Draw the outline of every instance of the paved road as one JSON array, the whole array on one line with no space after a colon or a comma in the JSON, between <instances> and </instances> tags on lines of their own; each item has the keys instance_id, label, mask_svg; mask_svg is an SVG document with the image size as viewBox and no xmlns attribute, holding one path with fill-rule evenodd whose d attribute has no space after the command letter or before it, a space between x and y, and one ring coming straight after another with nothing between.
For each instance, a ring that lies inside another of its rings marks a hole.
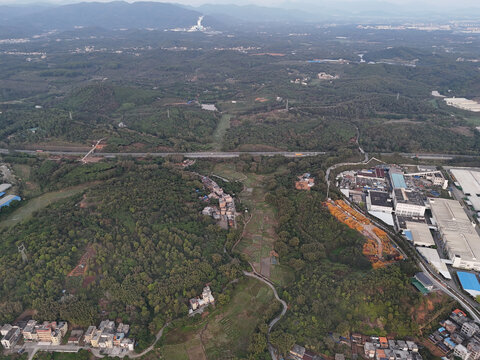
<instances>
[{"instance_id":1,"label":"paved road","mask_svg":"<svg viewBox=\"0 0 480 360\"><path fill-rule=\"evenodd\" d=\"M253 271L251 272L243 271L243 275L254 278L264 283L270 287L273 291L275 297L277 301L279 301L282 305L282 312L270 322L268 330L268 337L270 334L271 330L276 323L284 316L288 308L286 302L278 296L278 294L274 286L270 280L259 274L255 271L253 265L251 265ZM268 340L268 347L272 360L278 360L275 348L271 345Z\"/></svg>"},{"instance_id":2,"label":"paved road","mask_svg":"<svg viewBox=\"0 0 480 360\"><path fill-rule=\"evenodd\" d=\"M40 345L37 343L26 343L22 346L29 355L28 360L32 360L38 351L57 352L70 352L75 353L84 347L73 345ZM22 347L18 347L19 350ZM15 349L17 350L17 346Z\"/></svg>"},{"instance_id":3,"label":"paved road","mask_svg":"<svg viewBox=\"0 0 480 360\"><path fill-rule=\"evenodd\" d=\"M96 152L94 156L109 157L144 157L148 156L159 157L165 157L175 155L181 155L188 158L235 158L242 155L263 156L272 156L299 157L323 155L327 152L305 151L288 152L286 151L254 151L252 152L161 152L157 153L153 152L147 153L129 153L125 152L119 153L110 153ZM84 156L86 152L76 151L43 151L39 152L34 150L16 149L14 152L36 155L46 153L56 155L67 155ZM0 149L0 153L8 153L9 149Z\"/></svg>"},{"instance_id":4,"label":"paved road","mask_svg":"<svg viewBox=\"0 0 480 360\"><path fill-rule=\"evenodd\" d=\"M455 158L471 158L478 157L478 155L463 154L431 153L396 153L401 156L405 157L422 159L427 160L451 160ZM381 155L394 155L395 153L381 152Z\"/></svg>"},{"instance_id":5,"label":"paved road","mask_svg":"<svg viewBox=\"0 0 480 360\"><path fill-rule=\"evenodd\" d=\"M465 297L447 284L444 284L444 282L438 278L436 274L430 269L431 268L426 266L420 261L418 264L423 272L427 275L436 286L439 289L446 294L454 299L459 302L475 321L480 322L480 317L477 310L472 307L465 299Z\"/></svg>"},{"instance_id":6,"label":"paved road","mask_svg":"<svg viewBox=\"0 0 480 360\"><path fill-rule=\"evenodd\" d=\"M109 157L121 157L125 156L140 157L150 156L159 157L164 157L172 155L182 155L189 158L233 158L238 157L243 154L247 154L261 156L274 156L279 155L287 157L298 157L324 155L328 152L318 151L303 151L299 150L294 152L282 151L274 151L230 152L162 152L157 153L153 152L148 153L129 153L125 152L117 153L107 153L99 152L95 153L96 156ZM392 153L384 152L380 155L392 155L397 154L404 157L434 160L450 160L456 158L472 158L476 155L465 154L413 153ZM86 152L78 151L50 151L46 150L39 152L34 150L22 149L16 149L12 151L23 153L32 154L47 153L57 155L73 155L84 156ZM364 161L368 161L368 154L360 146L358 140L359 133L357 133L357 143L360 153L366 157ZM8 149L0 149L0 153L8 154L11 151Z\"/></svg>"},{"instance_id":7,"label":"paved road","mask_svg":"<svg viewBox=\"0 0 480 360\"><path fill-rule=\"evenodd\" d=\"M156 335L155 341L147 348L142 352L137 354L129 354L128 356L131 358L138 358L146 354L154 349L154 347L158 341L159 341L163 334L164 330L169 324L170 323L166 323L160 330Z\"/></svg>"}]
</instances>

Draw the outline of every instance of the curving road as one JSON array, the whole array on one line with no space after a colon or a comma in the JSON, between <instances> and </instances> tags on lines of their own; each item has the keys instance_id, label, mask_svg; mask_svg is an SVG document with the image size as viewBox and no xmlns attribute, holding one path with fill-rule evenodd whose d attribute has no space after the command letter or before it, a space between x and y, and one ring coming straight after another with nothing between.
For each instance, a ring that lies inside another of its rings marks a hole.
<instances>
[{"instance_id":1,"label":"curving road","mask_svg":"<svg viewBox=\"0 0 480 360\"><path fill-rule=\"evenodd\" d=\"M282 305L282 309L281 313L270 322L268 330L268 338L274 325L285 315L288 308L287 304L284 300L279 297L277 292L274 286L271 281L259 274L255 270L251 264L253 271L251 272L243 271L243 275L254 278L264 283L270 287L273 291L275 297L277 301L279 301ZM268 340L268 347L272 360L278 360L275 349Z\"/></svg>"},{"instance_id":2,"label":"curving road","mask_svg":"<svg viewBox=\"0 0 480 360\"><path fill-rule=\"evenodd\" d=\"M129 357L135 359L133 358L138 358L143 356L154 349L154 347L158 341L159 341L163 334L164 330L169 324L168 321L160 330L156 335L155 341L147 348L143 351L141 353L135 354L128 354Z\"/></svg>"},{"instance_id":3,"label":"curving road","mask_svg":"<svg viewBox=\"0 0 480 360\"><path fill-rule=\"evenodd\" d=\"M475 321L480 322L480 317L478 314L478 312L467 303L462 295L458 294L458 292L450 287L448 284L443 284L432 271L429 267L425 266L422 262L417 263L421 269L430 279L436 286L439 289L462 305L465 310L470 314Z\"/></svg>"}]
</instances>

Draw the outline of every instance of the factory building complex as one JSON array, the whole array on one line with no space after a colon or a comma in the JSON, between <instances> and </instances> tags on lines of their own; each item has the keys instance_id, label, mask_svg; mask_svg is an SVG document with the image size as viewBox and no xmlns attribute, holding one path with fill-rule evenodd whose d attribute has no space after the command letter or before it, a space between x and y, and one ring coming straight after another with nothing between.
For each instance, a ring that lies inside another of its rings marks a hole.
<instances>
[{"instance_id":1,"label":"factory building complex","mask_svg":"<svg viewBox=\"0 0 480 360\"><path fill-rule=\"evenodd\" d=\"M414 245L418 252L439 274L448 279L452 278L448 266L458 269L474 271L480 271L480 235L477 228L477 223L469 217L473 210L480 211L480 170L470 169L448 169L456 186L464 192L461 196L467 207L461 201L450 199L453 190L441 170L433 167L419 165L412 171L413 166L382 165L374 168L343 172L337 178L337 185L348 199L360 206L365 206L368 212L400 232ZM474 281L463 281L472 289ZM464 289L472 295L471 290Z\"/></svg>"}]
</instances>

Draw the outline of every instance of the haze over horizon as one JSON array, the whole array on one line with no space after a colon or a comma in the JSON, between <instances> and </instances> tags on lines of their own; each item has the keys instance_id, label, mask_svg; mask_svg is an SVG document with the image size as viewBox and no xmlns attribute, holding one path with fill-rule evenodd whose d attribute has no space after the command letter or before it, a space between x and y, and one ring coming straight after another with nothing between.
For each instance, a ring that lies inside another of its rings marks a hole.
<instances>
[{"instance_id":1,"label":"haze over horizon","mask_svg":"<svg viewBox=\"0 0 480 360\"><path fill-rule=\"evenodd\" d=\"M352 0L332 1L326 0L321 2L312 0L288 0L284 1L268 0L176 0L172 1L154 0L148 0L146 1L175 3L185 5L198 6L206 4L221 4L244 5L254 5L274 7L282 7L295 8L297 5L300 10L310 6L317 6L329 5L333 6L346 3L357 4L367 4L371 5L377 3L380 5L389 4L407 6L413 6L412 11L416 8L424 8L430 6L435 6L435 11L440 8L449 9L453 9L477 7L480 8L479 2L475 0L457 0L453 4L451 0L417 0L419 1L409 0ZM110 2L113 0L0 0L0 5L17 5L40 4L49 4L62 5L83 2ZM131 3L145 0L126 0Z\"/></svg>"}]
</instances>

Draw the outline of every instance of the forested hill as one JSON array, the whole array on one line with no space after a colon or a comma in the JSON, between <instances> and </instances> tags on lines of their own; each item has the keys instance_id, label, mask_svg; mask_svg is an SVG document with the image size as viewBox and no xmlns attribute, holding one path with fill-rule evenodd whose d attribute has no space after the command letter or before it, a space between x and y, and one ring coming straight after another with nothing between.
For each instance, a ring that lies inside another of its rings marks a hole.
<instances>
[{"instance_id":1,"label":"forested hill","mask_svg":"<svg viewBox=\"0 0 480 360\"><path fill-rule=\"evenodd\" d=\"M102 163L83 166L76 164L56 164L47 160L40 164L34 164L34 172L44 184L73 184L79 181L98 180L85 194L55 204L40 212L32 219L0 233L2 248L0 255L0 323L12 321L25 309L35 308L39 320L62 318L73 324L84 326L97 323L100 314L132 323L135 339L140 339L141 347L151 340L150 333L162 326L166 320L183 316L187 313L188 299L200 293L205 284L209 282L216 298L228 282L238 276L238 270L222 252L228 233L215 225L212 220L201 215L202 203L196 190L202 187L198 177L169 168L160 162L137 162L131 161ZM85 273L69 276L83 256L87 256ZM23 263L16 249L21 242L27 247L28 263Z\"/></svg>"},{"instance_id":2,"label":"forested hill","mask_svg":"<svg viewBox=\"0 0 480 360\"><path fill-rule=\"evenodd\" d=\"M196 24L198 17L203 15L197 11L186 9L177 5L165 3L145 2L128 3L120 1L105 3L80 3L44 9L31 13L14 16L22 12L9 11L10 17L4 21L10 26L34 28L41 30L68 30L78 26L91 27L101 27L109 29L131 28L145 28L164 29L180 27L189 27Z\"/></svg>"}]
</instances>

